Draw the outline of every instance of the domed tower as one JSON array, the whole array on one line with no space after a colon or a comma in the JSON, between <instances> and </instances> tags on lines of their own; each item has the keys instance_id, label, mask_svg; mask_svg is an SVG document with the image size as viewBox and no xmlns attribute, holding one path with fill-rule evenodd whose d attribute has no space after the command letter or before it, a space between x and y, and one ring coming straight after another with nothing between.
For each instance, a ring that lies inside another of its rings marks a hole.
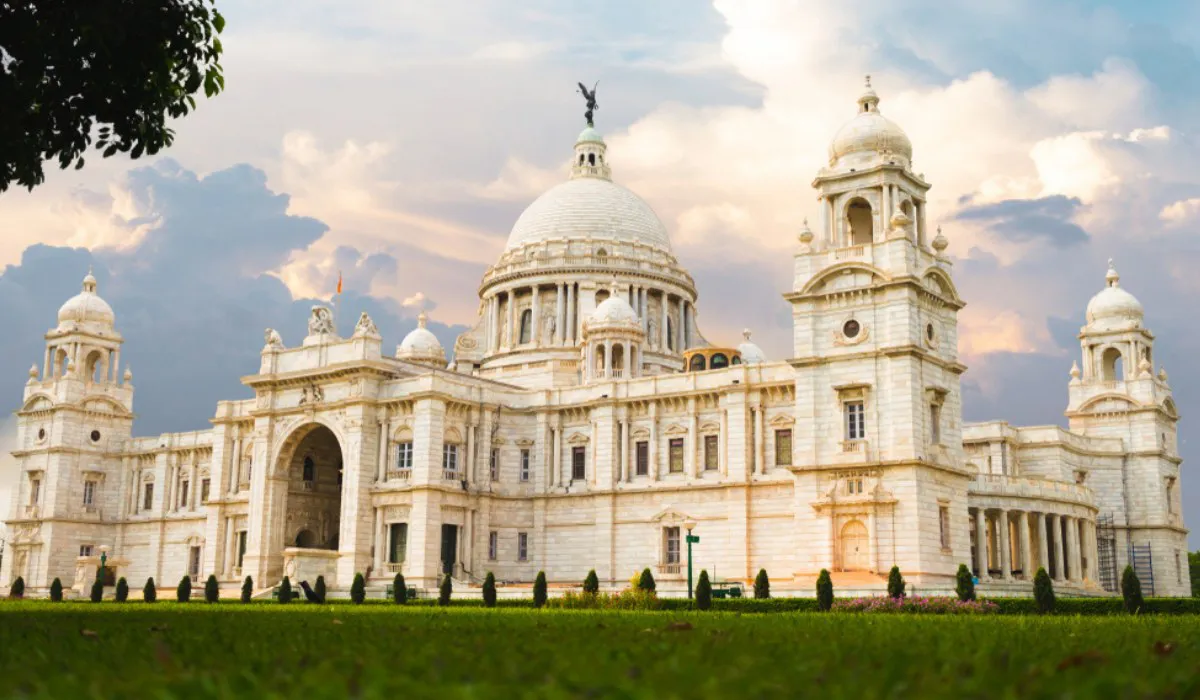
<instances>
[{"instance_id":1,"label":"domed tower","mask_svg":"<svg viewBox=\"0 0 1200 700\"><path fill-rule=\"evenodd\" d=\"M435 368L444 369L447 364L445 352L442 346L434 334L426 328L427 320L426 314L423 310L418 317L418 327L407 334L396 350L396 358L403 360Z\"/></svg>"},{"instance_id":2,"label":"domed tower","mask_svg":"<svg viewBox=\"0 0 1200 700\"><path fill-rule=\"evenodd\" d=\"M1181 462L1177 442L1178 415L1165 369L1154 372L1154 335L1144 324L1144 308L1140 302L1120 285L1120 277L1110 259L1104 288L1090 300L1080 334L1082 365L1072 365L1067 414L1070 430L1090 436L1122 439L1127 454L1117 475L1098 472L1094 479L1085 466L1076 477L1094 491L1101 516L1115 513L1117 571L1123 569L1132 550L1150 551L1151 571L1138 571L1144 582L1150 573L1156 595L1188 595L1190 591L1186 553L1186 531L1183 527L1179 483ZM1147 566L1144 558L1134 566Z\"/></svg>"},{"instance_id":3,"label":"domed tower","mask_svg":"<svg viewBox=\"0 0 1200 700\"><path fill-rule=\"evenodd\" d=\"M120 373L121 335L115 330L113 310L97 293L97 281L90 270L83 280L81 292L64 303L58 312L57 325L46 334L42 368L30 367L22 408L17 413L19 482L14 490L7 552L4 558L0 581L6 583L21 575L33 589L44 589L57 576L67 586L76 586L76 553L99 552L101 547L114 545L113 527L105 522L121 517L121 485L120 456L131 434L133 389L129 370Z\"/></svg>"},{"instance_id":4,"label":"domed tower","mask_svg":"<svg viewBox=\"0 0 1200 700\"><path fill-rule=\"evenodd\" d=\"M645 334L638 314L613 285L609 295L588 317L583 324L584 346L582 359L585 382L638 377L642 374L641 359Z\"/></svg>"},{"instance_id":5,"label":"domed tower","mask_svg":"<svg viewBox=\"0 0 1200 700\"><path fill-rule=\"evenodd\" d=\"M682 351L707 344L696 327L696 291L693 279L673 255L667 231L653 210L640 197L612 180L606 142L590 124L575 140L568 179L537 198L515 222L500 260L485 273L480 289L480 317L474 328L458 338L454 350L458 369L521 385L544 387L571 385L585 375L578 366L584 344L582 324L611 294L610 283L617 282L628 306L634 309L646 340L637 373L675 372L682 369Z\"/></svg>"}]
</instances>

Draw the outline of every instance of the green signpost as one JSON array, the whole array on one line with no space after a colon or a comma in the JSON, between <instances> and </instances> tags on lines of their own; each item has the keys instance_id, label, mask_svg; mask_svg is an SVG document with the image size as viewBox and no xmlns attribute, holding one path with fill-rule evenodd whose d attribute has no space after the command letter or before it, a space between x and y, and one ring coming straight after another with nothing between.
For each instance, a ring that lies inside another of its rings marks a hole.
<instances>
[{"instance_id":1,"label":"green signpost","mask_svg":"<svg viewBox=\"0 0 1200 700\"><path fill-rule=\"evenodd\" d=\"M700 537L690 534L696 523L689 521L686 525L687 533L686 538L688 562L688 598L693 599L693 577L692 554L692 547L693 543L699 543Z\"/></svg>"}]
</instances>

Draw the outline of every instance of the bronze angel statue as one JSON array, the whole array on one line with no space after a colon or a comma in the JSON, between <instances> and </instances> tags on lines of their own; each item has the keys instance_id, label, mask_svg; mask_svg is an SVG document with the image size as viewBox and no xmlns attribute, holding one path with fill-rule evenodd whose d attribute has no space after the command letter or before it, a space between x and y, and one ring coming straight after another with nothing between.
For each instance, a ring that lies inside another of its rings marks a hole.
<instances>
[{"instance_id":1,"label":"bronze angel statue","mask_svg":"<svg viewBox=\"0 0 1200 700\"><path fill-rule=\"evenodd\" d=\"M593 121L593 116L594 110L598 109L598 105L596 101L596 89L599 85L597 80L590 92L583 83L578 83L579 91L584 97L586 101L586 108L585 117L588 127L594 126Z\"/></svg>"}]
</instances>

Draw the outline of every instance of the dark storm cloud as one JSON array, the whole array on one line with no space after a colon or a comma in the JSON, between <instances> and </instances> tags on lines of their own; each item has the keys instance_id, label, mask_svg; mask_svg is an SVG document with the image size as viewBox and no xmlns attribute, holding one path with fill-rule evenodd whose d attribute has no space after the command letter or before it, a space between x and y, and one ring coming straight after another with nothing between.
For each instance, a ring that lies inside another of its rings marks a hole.
<instances>
[{"instance_id":1,"label":"dark storm cloud","mask_svg":"<svg viewBox=\"0 0 1200 700\"><path fill-rule=\"evenodd\" d=\"M1081 205L1080 200L1060 195L1055 195L1038 199L1026 200L1006 200L995 203L967 207L955 215L955 220L983 222L991 234L1004 239L1023 242L1041 240L1057 247L1069 247L1087 242L1090 238L1087 232L1070 220Z\"/></svg>"}]
</instances>

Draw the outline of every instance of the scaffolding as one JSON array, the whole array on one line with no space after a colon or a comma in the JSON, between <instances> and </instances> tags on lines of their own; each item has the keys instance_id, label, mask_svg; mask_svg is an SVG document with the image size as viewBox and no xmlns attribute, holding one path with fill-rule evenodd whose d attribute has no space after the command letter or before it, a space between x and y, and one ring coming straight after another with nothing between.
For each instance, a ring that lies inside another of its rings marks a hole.
<instances>
[{"instance_id":1,"label":"scaffolding","mask_svg":"<svg viewBox=\"0 0 1200 700\"><path fill-rule=\"evenodd\" d=\"M1129 561L1141 584L1143 595L1150 596L1155 596L1155 588L1152 561L1152 549L1150 543L1140 545L1130 544L1129 550Z\"/></svg>"},{"instance_id":2,"label":"scaffolding","mask_svg":"<svg viewBox=\"0 0 1200 700\"><path fill-rule=\"evenodd\" d=\"M1096 533L1098 556L1098 572L1100 585L1105 591L1117 593L1118 585L1116 551L1116 537L1112 514L1104 514L1097 517Z\"/></svg>"}]
</instances>

